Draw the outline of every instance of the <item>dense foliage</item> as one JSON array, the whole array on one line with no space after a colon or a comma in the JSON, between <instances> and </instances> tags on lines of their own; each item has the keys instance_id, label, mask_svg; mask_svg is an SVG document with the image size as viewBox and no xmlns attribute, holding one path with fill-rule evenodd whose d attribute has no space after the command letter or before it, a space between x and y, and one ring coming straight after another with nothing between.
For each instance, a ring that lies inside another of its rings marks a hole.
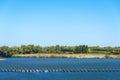
<instances>
[{"instance_id":1,"label":"dense foliage","mask_svg":"<svg viewBox=\"0 0 120 80\"><path fill-rule=\"evenodd\" d=\"M3 57L10 57L14 54L28 54L43 53L60 53L58 54L63 53L77 54L84 53L82 54L91 53L100 53L107 54L105 53L110 54L120 54L120 47L98 47L100 46L89 47L86 45L72 46L62 46L58 45L54 46L48 46L44 47L37 45L39 46L31 45L22 45L20 46L9 47L7 46L1 46L0 49L0 56Z\"/></svg>"}]
</instances>

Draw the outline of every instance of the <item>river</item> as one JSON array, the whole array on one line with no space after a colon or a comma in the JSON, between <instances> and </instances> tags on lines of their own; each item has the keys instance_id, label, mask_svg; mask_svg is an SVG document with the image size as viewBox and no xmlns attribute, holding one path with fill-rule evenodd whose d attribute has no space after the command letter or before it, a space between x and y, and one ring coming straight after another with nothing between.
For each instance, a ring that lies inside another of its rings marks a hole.
<instances>
[{"instance_id":1,"label":"river","mask_svg":"<svg viewBox=\"0 0 120 80\"><path fill-rule=\"evenodd\" d=\"M62 58L8 58L5 60L0 60L0 80L120 80L120 59L84 59Z\"/></svg>"}]
</instances>

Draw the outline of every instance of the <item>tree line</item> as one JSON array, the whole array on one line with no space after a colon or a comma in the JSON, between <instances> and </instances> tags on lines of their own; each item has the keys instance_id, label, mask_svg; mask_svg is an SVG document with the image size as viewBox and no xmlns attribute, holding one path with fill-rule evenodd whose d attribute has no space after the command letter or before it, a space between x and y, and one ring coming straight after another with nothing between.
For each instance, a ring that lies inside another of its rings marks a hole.
<instances>
[{"instance_id":1,"label":"tree line","mask_svg":"<svg viewBox=\"0 0 120 80\"><path fill-rule=\"evenodd\" d=\"M33 54L40 53L38 54L43 53L50 53L48 54L53 53L57 53L61 54L62 53L67 54L65 53L74 54L82 54L95 53L99 54L100 53L107 54L105 53L110 54L120 54L120 47L102 47L96 46L90 47L87 45L70 46L62 46L58 45L52 46L45 46L45 47L37 45L23 45L19 46L15 46L13 47L5 46L1 46L0 49L0 57L10 57L15 54Z\"/></svg>"}]
</instances>

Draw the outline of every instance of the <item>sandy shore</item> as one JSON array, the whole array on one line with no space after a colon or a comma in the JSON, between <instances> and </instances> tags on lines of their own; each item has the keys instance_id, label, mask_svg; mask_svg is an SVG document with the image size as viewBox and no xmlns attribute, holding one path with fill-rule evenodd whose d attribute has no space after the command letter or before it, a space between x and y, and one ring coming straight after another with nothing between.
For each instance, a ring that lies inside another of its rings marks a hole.
<instances>
[{"instance_id":1,"label":"sandy shore","mask_svg":"<svg viewBox=\"0 0 120 80\"><path fill-rule=\"evenodd\" d=\"M17 54L12 56L15 57L32 57L30 58L34 57L32 58L120 58L120 55L109 55L106 57L106 55L104 54L47 54L41 53L43 54Z\"/></svg>"},{"instance_id":2,"label":"sandy shore","mask_svg":"<svg viewBox=\"0 0 120 80\"><path fill-rule=\"evenodd\" d=\"M0 58L0 60L6 60L4 58Z\"/></svg>"}]
</instances>

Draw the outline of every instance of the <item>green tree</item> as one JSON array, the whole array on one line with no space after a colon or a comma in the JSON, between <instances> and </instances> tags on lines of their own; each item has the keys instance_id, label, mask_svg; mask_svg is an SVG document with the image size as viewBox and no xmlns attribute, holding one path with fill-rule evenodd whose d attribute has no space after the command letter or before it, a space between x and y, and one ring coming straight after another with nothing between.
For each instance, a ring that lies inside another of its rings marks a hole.
<instances>
[{"instance_id":1,"label":"green tree","mask_svg":"<svg viewBox=\"0 0 120 80\"><path fill-rule=\"evenodd\" d=\"M0 56L3 57L11 57L13 55L12 50L12 49L7 46L3 46L1 47L0 48Z\"/></svg>"}]
</instances>

